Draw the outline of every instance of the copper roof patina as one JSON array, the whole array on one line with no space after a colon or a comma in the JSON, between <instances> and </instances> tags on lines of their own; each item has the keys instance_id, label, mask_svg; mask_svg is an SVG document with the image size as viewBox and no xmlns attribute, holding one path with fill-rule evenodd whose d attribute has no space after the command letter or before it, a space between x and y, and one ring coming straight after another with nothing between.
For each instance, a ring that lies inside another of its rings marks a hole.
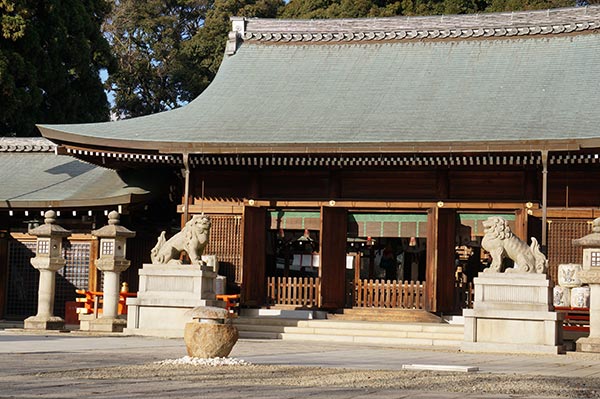
<instances>
[{"instance_id":1,"label":"copper roof patina","mask_svg":"<svg viewBox=\"0 0 600 399\"><path fill-rule=\"evenodd\" d=\"M149 192L124 181L122 176L112 170L86 163L68 156L54 154L56 145L44 138L0 138L0 179L4 184L0 184L0 208L18 209L23 208L82 207L116 205L129 203Z\"/></svg>"},{"instance_id":2,"label":"copper roof patina","mask_svg":"<svg viewBox=\"0 0 600 399\"><path fill-rule=\"evenodd\" d=\"M600 6L528 12L427 17L326 20L233 19L233 28L219 72L210 86L195 100L181 108L144 117L106 123L39 126L44 136L58 142L86 148L125 148L143 152L220 154L433 152L575 150L584 147L600 148L600 101L595 94L600 87Z\"/></svg>"}]
</instances>

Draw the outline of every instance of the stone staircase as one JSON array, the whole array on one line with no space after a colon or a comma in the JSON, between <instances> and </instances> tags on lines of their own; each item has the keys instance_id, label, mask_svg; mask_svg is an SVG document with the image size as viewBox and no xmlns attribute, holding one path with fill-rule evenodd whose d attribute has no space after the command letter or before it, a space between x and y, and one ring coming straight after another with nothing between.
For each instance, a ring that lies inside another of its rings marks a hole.
<instances>
[{"instance_id":1,"label":"stone staircase","mask_svg":"<svg viewBox=\"0 0 600 399\"><path fill-rule=\"evenodd\" d=\"M375 310L371 308L350 308L348 309L344 309L342 313L330 314L326 317L329 319L341 321L378 321L382 322L435 323L441 323L442 319L436 315L423 310L414 310L390 308L379 308Z\"/></svg>"},{"instance_id":2,"label":"stone staircase","mask_svg":"<svg viewBox=\"0 0 600 399\"><path fill-rule=\"evenodd\" d=\"M300 319L271 316L242 316L233 321L240 333L240 338L293 340L300 341L323 341L341 343L351 343L375 345L412 346L447 347L459 347L463 339L463 325L459 324L435 323L400 322L330 319Z\"/></svg>"}]
</instances>

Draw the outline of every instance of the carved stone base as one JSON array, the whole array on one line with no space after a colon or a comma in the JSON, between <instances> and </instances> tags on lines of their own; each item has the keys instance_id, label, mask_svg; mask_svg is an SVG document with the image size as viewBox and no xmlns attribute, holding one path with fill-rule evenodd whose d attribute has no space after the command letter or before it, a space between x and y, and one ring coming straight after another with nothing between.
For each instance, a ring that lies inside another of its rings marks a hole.
<instances>
[{"instance_id":1,"label":"carved stone base","mask_svg":"<svg viewBox=\"0 0 600 399\"><path fill-rule=\"evenodd\" d=\"M117 318L101 317L96 319L88 321L89 331L98 332L122 332L127 325L127 320L123 318Z\"/></svg>"},{"instance_id":2,"label":"carved stone base","mask_svg":"<svg viewBox=\"0 0 600 399\"><path fill-rule=\"evenodd\" d=\"M600 353L600 338L596 337L587 337L583 338L579 338L576 342L576 351L581 352Z\"/></svg>"},{"instance_id":3,"label":"carved stone base","mask_svg":"<svg viewBox=\"0 0 600 399\"><path fill-rule=\"evenodd\" d=\"M57 316L43 317L36 316L32 316L24 320L24 329L33 330L65 330L65 323L63 319Z\"/></svg>"},{"instance_id":4,"label":"carved stone base","mask_svg":"<svg viewBox=\"0 0 600 399\"><path fill-rule=\"evenodd\" d=\"M562 338L562 314L550 311L551 306L551 293L549 281L544 274L490 273L479 273L479 278L474 279L475 287L475 300L473 309L464 309L465 326L464 341L461 347L461 351L476 352L551 353L564 353Z\"/></svg>"},{"instance_id":5,"label":"carved stone base","mask_svg":"<svg viewBox=\"0 0 600 399\"><path fill-rule=\"evenodd\" d=\"M198 306L210 306L225 307L224 301L217 301L214 291L214 282L217 274L208 267L189 265L179 265L169 264L165 265L145 264L139 272L140 276L139 290L137 298L127 298L128 309L127 328L123 331L128 334L139 335L173 337L182 337L186 323L192 320L190 313L192 309Z\"/></svg>"}]
</instances>

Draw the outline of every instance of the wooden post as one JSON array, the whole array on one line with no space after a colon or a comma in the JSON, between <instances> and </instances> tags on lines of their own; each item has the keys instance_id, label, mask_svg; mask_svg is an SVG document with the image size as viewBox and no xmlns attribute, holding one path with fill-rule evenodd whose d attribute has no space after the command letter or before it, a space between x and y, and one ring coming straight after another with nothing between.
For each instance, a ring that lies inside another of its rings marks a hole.
<instances>
[{"instance_id":1,"label":"wooden post","mask_svg":"<svg viewBox=\"0 0 600 399\"><path fill-rule=\"evenodd\" d=\"M244 206L243 222L242 245L242 296L241 301L243 305L250 306L259 306L263 305L266 297L266 209L261 207Z\"/></svg>"},{"instance_id":2,"label":"wooden post","mask_svg":"<svg viewBox=\"0 0 600 399\"><path fill-rule=\"evenodd\" d=\"M347 212L345 208L325 207L321 207L321 214L320 265L321 289L321 307L331 309L339 309L344 307L345 303L345 272L347 233Z\"/></svg>"},{"instance_id":3,"label":"wooden post","mask_svg":"<svg viewBox=\"0 0 600 399\"><path fill-rule=\"evenodd\" d=\"M528 241L527 222L527 213L525 209L517 209L515 212L515 229L514 234L522 240L526 242Z\"/></svg>"},{"instance_id":4,"label":"wooden post","mask_svg":"<svg viewBox=\"0 0 600 399\"><path fill-rule=\"evenodd\" d=\"M91 239L90 242L90 259L88 277L88 291L100 291L100 287L98 287L98 271L96 267L96 261L99 257L98 239Z\"/></svg>"},{"instance_id":5,"label":"wooden post","mask_svg":"<svg viewBox=\"0 0 600 399\"><path fill-rule=\"evenodd\" d=\"M544 254L547 254L547 204L548 182L548 151L544 149L541 153L543 169L542 172L542 226L541 249Z\"/></svg>"},{"instance_id":6,"label":"wooden post","mask_svg":"<svg viewBox=\"0 0 600 399\"><path fill-rule=\"evenodd\" d=\"M437 208L431 208L428 212L427 255L425 290L425 310L432 312L444 312L453 310L454 304L455 234L456 236L456 209Z\"/></svg>"},{"instance_id":7,"label":"wooden post","mask_svg":"<svg viewBox=\"0 0 600 399\"><path fill-rule=\"evenodd\" d=\"M6 307L7 292L8 282L8 240L9 234L5 231L0 231L0 319L4 318L4 311Z\"/></svg>"}]
</instances>

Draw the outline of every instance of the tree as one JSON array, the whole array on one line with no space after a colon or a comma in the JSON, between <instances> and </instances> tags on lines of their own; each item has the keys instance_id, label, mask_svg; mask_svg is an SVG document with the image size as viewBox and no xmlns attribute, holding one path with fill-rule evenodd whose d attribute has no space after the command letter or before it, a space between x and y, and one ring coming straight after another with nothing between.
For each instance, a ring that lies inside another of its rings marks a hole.
<instances>
[{"instance_id":1,"label":"tree","mask_svg":"<svg viewBox=\"0 0 600 399\"><path fill-rule=\"evenodd\" d=\"M114 4L113 11L105 23L104 28L118 61L118 70L111 74L107 82L109 87L115 94L115 104L112 111L123 118L153 113L177 107L183 101L188 99L182 91L182 82L188 75L179 61L182 44L192 38L203 25L206 13L211 4L211 0L149 0L145 1L129 0L117 0Z\"/></svg>"},{"instance_id":2,"label":"tree","mask_svg":"<svg viewBox=\"0 0 600 399\"><path fill-rule=\"evenodd\" d=\"M223 56L228 33L231 29L230 16L275 18L279 10L284 4L283 0L216 0L211 8L207 13L204 25L190 41L185 43L182 50L181 62L185 67L183 76L184 99L189 101L198 96L208 85L214 77L221 63Z\"/></svg>"},{"instance_id":3,"label":"tree","mask_svg":"<svg viewBox=\"0 0 600 399\"><path fill-rule=\"evenodd\" d=\"M283 0L168 0L148 0L143 2L134 0L120 0L115 2L115 6L105 25L105 29L119 62L119 70L108 78L109 87L115 94L114 112L121 117L133 117L172 109L192 100L206 88L214 76L220 64L230 26L229 17L233 15L275 17L279 6L283 5Z\"/></svg>"},{"instance_id":4,"label":"tree","mask_svg":"<svg viewBox=\"0 0 600 399\"><path fill-rule=\"evenodd\" d=\"M529 10L552 8L596 3L600 0L522 0L396 0L359 0L355 1L349 0L291 0L280 13L283 18L346 18L392 16L397 15L415 16L449 14L461 14L481 12Z\"/></svg>"},{"instance_id":5,"label":"tree","mask_svg":"<svg viewBox=\"0 0 600 399\"><path fill-rule=\"evenodd\" d=\"M112 67L110 49L99 28L109 10L109 6L104 0L0 0L1 19L0 56L0 136L29 136L38 134L34 123L67 123L108 120L108 104L99 75L100 69Z\"/></svg>"},{"instance_id":6,"label":"tree","mask_svg":"<svg viewBox=\"0 0 600 399\"><path fill-rule=\"evenodd\" d=\"M494 12L524 10L534 10L565 7L574 6L578 3L571 0L490 0L487 11Z\"/></svg>"}]
</instances>

